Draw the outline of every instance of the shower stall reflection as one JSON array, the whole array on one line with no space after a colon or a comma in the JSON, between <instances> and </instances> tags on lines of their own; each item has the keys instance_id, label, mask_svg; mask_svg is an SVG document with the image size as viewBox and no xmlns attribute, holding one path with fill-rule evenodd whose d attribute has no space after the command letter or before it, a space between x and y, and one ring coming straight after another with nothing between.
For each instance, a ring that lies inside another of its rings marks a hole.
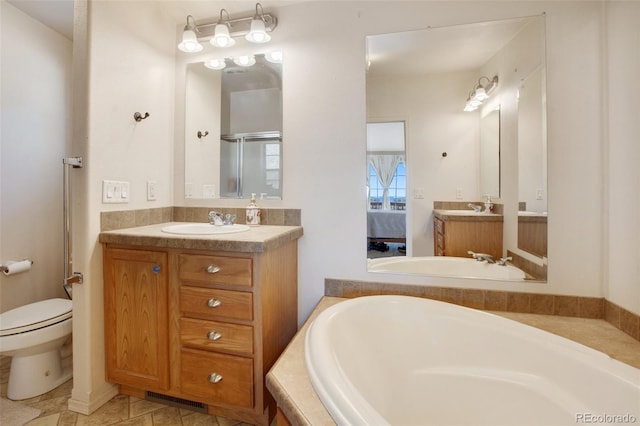
<instances>
[{"instance_id":1,"label":"shower stall reflection","mask_svg":"<svg viewBox=\"0 0 640 426\"><path fill-rule=\"evenodd\" d=\"M220 196L227 198L247 198L251 193L255 193L261 198L282 198L282 133L278 131L268 131L265 132L241 133L222 135L220 145Z\"/></svg>"}]
</instances>

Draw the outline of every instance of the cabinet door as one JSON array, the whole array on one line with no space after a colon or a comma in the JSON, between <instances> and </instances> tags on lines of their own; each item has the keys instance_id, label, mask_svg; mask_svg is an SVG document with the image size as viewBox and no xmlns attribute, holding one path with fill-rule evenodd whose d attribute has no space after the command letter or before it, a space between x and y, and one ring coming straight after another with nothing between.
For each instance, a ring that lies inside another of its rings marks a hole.
<instances>
[{"instance_id":1,"label":"cabinet door","mask_svg":"<svg viewBox=\"0 0 640 426\"><path fill-rule=\"evenodd\" d=\"M165 390L169 387L167 286L168 286L167 254L163 252L121 249L105 249L104 261L106 361L107 367L107 380L148 390Z\"/></svg>"}]
</instances>

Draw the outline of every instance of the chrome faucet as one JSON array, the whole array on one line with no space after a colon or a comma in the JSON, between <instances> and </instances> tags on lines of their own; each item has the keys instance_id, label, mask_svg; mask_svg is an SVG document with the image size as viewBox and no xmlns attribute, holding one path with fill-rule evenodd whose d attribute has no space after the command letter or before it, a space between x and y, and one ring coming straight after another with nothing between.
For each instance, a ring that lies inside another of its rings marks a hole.
<instances>
[{"instance_id":1,"label":"chrome faucet","mask_svg":"<svg viewBox=\"0 0 640 426\"><path fill-rule=\"evenodd\" d=\"M508 256L510 257L505 257L498 260L497 263L499 265L504 266L508 263L506 262L513 260L512 257Z\"/></svg>"},{"instance_id":2,"label":"chrome faucet","mask_svg":"<svg viewBox=\"0 0 640 426\"><path fill-rule=\"evenodd\" d=\"M491 255L484 253L476 253L472 251L468 251L468 252L472 257L478 261L485 261L492 264L495 263L494 259Z\"/></svg>"},{"instance_id":3,"label":"chrome faucet","mask_svg":"<svg viewBox=\"0 0 640 426\"><path fill-rule=\"evenodd\" d=\"M473 212L480 213L482 210L482 206L469 203L468 206L469 207L475 211Z\"/></svg>"},{"instance_id":4,"label":"chrome faucet","mask_svg":"<svg viewBox=\"0 0 640 426\"><path fill-rule=\"evenodd\" d=\"M213 225L220 226L224 225L223 215L221 213L214 211L210 211L208 215L209 221L210 224Z\"/></svg>"},{"instance_id":5,"label":"chrome faucet","mask_svg":"<svg viewBox=\"0 0 640 426\"><path fill-rule=\"evenodd\" d=\"M233 225L236 218L236 215L232 214L226 214L224 217L223 225Z\"/></svg>"}]
</instances>

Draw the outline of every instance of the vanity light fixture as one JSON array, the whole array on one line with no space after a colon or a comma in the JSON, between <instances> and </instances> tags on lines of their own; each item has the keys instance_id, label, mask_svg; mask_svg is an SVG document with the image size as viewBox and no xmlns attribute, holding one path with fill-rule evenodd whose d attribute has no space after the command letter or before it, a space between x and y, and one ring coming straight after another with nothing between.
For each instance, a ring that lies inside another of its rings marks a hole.
<instances>
[{"instance_id":1,"label":"vanity light fixture","mask_svg":"<svg viewBox=\"0 0 640 426\"><path fill-rule=\"evenodd\" d=\"M498 82L498 77L499 76L495 75L492 80L485 76L480 77L477 84L470 93L467 99L464 111L473 111L479 107L484 100L488 99L497 86ZM487 81L487 83L483 85L482 83L483 79Z\"/></svg>"},{"instance_id":2,"label":"vanity light fixture","mask_svg":"<svg viewBox=\"0 0 640 426\"><path fill-rule=\"evenodd\" d=\"M181 42L178 46L179 50L189 53L193 53L201 51L203 47L199 42L196 34L198 30L196 22L194 17L188 14L187 19L187 24L184 29Z\"/></svg>"},{"instance_id":3,"label":"vanity light fixture","mask_svg":"<svg viewBox=\"0 0 640 426\"><path fill-rule=\"evenodd\" d=\"M271 40L271 36L267 34L266 29L266 25L263 9L260 3L256 3L256 12L252 20L250 25L250 29L249 33L245 37L247 41L254 43L265 43Z\"/></svg>"},{"instance_id":4,"label":"vanity light fixture","mask_svg":"<svg viewBox=\"0 0 640 426\"><path fill-rule=\"evenodd\" d=\"M230 47L234 45L235 41L230 35L230 30L231 26L229 22L229 15L226 9L221 9L220 13L220 17L215 27L214 34L210 41L211 45L222 48L226 47ZM227 18L226 21L223 21L223 13L226 13Z\"/></svg>"},{"instance_id":5,"label":"vanity light fixture","mask_svg":"<svg viewBox=\"0 0 640 426\"><path fill-rule=\"evenodd\" d=\"M192 15L187 16L187 25L183 33L183 40L178 47L185 52L198 52L202 50L202 46L199 42L208 41L215 47L229 47L235 44L237 37L243 37L250 42L255 43L266 43L272 38L268 33L273 31L277 25L277 18L269 13L264 13L261 3L256 3L255 12L254 16L234 19L230 19L228 11L225 9L220 10L220 15L217 23L197 25Z\"/></svg>"}]
</instances>

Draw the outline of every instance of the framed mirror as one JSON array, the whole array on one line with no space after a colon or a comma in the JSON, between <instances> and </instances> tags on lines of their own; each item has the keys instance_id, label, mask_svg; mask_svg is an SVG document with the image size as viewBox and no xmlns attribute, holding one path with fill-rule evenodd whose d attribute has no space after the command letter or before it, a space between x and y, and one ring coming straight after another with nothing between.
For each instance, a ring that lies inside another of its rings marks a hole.
<instances>
[{"instance_id":1,"label":"framed mirror","mask_svg":"<svg viewBox=\"0 0 640 426\"><path fill-rule=\"evenodd\" d=\"M396 242L390 237L384 252L372 253L369 243L367 258L382 256L433 257L435 253L434 204L446 203L469 211L468 204L483 204L489 194L501 220L502 258L508 253L527 254L519 247L516 215L521 204L518 188L520 160L519 127L530 106L519 108L518 96L529 96L522 88L524 81L537 69L544 80L544 58L545 52L544 15L366 36L367 70L366 85L367 122L404 122L406 131L404 162L406 166L405 241ZM476 111L464 111L465 104L480 85L488 89L490 96ZM538 118L531 117L528 122L531 127L537 126L536 136L544 135L546 128ZM444 275L438 272L411 269L407 274ZM538 167L538 177L546 181L546 169ZM538 104L537 114L544 114L545 105ZM544 97L544 87L538 86L538 97ZM533 78L526 86L535 85ZM405 273L401 268L392 273ZM373 207L369 198L367 209ZM485 82L495 82L490 88Z\"/></svg>"},{"instance_id":2,"label":"framed mirror","mask_svg":"<svg viewBox=\"0 0 640 426\"><path fill-rule=\"evenodd\" d=\"M185 85L185 197L200 199L223 198L249 198L253 192L261 198L282 198L282 55L263 54L245 56L188 64Z\"/></svg>"}]
</instances>

